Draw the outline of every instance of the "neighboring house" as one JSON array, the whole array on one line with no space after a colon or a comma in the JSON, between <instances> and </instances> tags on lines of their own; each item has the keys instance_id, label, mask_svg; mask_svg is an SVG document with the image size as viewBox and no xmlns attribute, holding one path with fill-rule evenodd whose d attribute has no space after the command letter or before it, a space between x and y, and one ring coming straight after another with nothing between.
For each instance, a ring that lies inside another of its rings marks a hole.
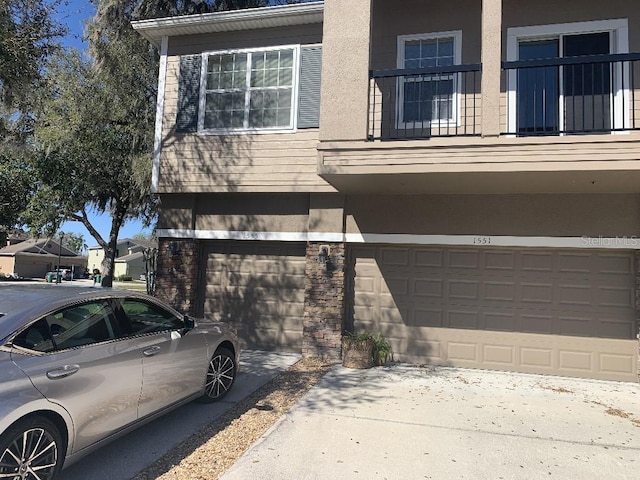
<instances>
[{"instance_id":1,"label":"neighboring house","mask_svg":"<svg viewBox=\"0 0 640 480\"><path fill-rule=\"evenodd\" d=\"M338 360L342 330L382 332L390 340L399 361L637 381L640 269L640 108L636 99L640 72L640 4L623 0L598 1L420 0L329 0L315 3L133 22L134 28L161 49L153 186L160 199L157 293L185 312L224 319L236 324L246 347L291 350Z\"/></svg>"},{"instance_id":2,"label":"neighboring house","mask_svg":"<svg viewBox=\"0 0 640 480\"><path fill-rule=\"evenodd\" d=\"M0 249L0 275L6 276L13 273L26 278L44 278L47 272L55 271L60 261L60 268L73 268L83 272L87 262L87 258L59 245L55 240L43 239L30 239L4 247Z\"/></svg>"},{"instance_id":3,"label":"neighboring house","mask_svg":"<svg viewBox=\"0 0 640 480\"><path fill-rule=\"evenodd\" d=\"M157 248L157 242L126 238L118 240L114 268L114 278L124 275L130 276L134 279L139 279L140 275L145 274L146 270L145 265L144 253L145 248ZM89 248L89 269L91 272L95 269L102 270L102 262L104 259L104 249L99 246L93 246Z\"/></svg>"},{"instance_id":4,"label":"neighboring house","mask_svg":"<svg viewBox=\"0 0 640 480\"><path fill-rule=\"evenodd\" d=\"M138 280L140 276L146 273L144 253L141 251L137 251L137 252L122 256L115 259L114 272L114 278L117 278L121 276L129 276L133 279Z\"/></svg>"},{"instance_id":5,"label":"neighboring house","mask_svg":"<svg viewBox=\"0 0 640 480\"><path fill-rule=\"evenodd\" d=\"M24 241L29 239L29 235L27 232L17 229L7 232L6 240L6 244L3 246L8 246L16 244Z\"/></svg>"}]
</instances>

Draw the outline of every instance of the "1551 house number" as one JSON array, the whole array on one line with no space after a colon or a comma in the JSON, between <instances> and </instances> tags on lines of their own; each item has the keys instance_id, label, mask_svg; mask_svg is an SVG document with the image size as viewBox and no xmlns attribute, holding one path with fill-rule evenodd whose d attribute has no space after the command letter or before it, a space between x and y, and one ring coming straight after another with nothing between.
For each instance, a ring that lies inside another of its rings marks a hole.
<instances>
[{"instance_id":1,"label":"1551 house number","mask_svg":"<svg viewBox=\"0 0 640 480\"><path fill-rule=\"evenodd\" d=\"M477 237L473 237L473 244L476 245L491 245L491 237L489 236L475 236Z\"/></svg>"}]
</instances>

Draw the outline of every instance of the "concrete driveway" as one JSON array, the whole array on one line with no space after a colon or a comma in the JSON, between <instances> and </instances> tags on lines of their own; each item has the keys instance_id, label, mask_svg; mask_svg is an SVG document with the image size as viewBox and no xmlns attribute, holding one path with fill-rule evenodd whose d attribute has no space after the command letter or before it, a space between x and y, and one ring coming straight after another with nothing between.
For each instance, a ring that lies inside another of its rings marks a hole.
<instances>
[{"instance_id":1,"label":"concrete driveway","mask_svg":"<svg viewBox=\"0 0 640 480\"><path fill-rule=\"evenodd\" d=\"M417 368L394 366L361 371L336 367L221 478L228 480L256 478L283 479L494 479L640 479L640 387L635 384L447 368Z\"/></svg>"},{"instance_id":2,"label":"concrete driveway","mask_svg":"<svg viewBox=\"0 0 640 480\"><path fill-rule=\"evenodd\" d=\"M232 391L220 402L209 404L189 403L109 444L62 471L59 480L122 480L130 478L231 408L235 404L256 390L278 374L286 370L299 359L301 355L254 351L241 351L240 371Z\"/></svg>"}]
</instances>

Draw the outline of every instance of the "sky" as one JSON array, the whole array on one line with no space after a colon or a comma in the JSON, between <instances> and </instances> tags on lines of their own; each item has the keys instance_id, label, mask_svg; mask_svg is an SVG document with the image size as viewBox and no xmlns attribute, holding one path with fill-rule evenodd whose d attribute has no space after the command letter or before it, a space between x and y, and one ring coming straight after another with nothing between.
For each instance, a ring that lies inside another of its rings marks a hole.
<instances>
[{"instance_id":1,"label":"sky","mask_svg":"<svg viewBox=\"0 0 640 480\"><path fill-rule=\"evenodd\" d=\"M57 20L68 28L68 33L62 42L65 48L76 48L82 50L87 50L87 44L83 41L84 21L92 16L95 12L94 6L88 0L67 0L60 5ZM91 211L87 213L92 224L106 241L111 227L111 220L109 215L101 215ZM87 245L92 246L97 245L97 241L80 222L64 222L61 227L61 232L82 234ZM150 233L151 229L143 229L142 221L129 221L120 230L119 238L129 238L138 233Z\"/></svg>"}]
</instances>

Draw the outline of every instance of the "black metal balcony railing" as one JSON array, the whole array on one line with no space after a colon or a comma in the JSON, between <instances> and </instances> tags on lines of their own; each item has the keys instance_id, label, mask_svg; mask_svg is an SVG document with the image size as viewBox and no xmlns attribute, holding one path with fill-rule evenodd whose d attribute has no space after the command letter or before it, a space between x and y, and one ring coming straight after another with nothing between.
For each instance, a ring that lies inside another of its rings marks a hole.
<instances>
[{"instance_id":1,"label":"black metal balcony railing","mask_svg":"<svg viewBox=\"0 0 640 480\"><path fill-rule=\"evenodd\" d=\"M424 68L375 71L370 71L370 101L368 125L369 131L368 136L369 140L385 140L426 138L440 136L480 136L481 94L480 96L481 68L480 64Z\"/></svg>"},{"instance_id":2,"label":"black metal balcony railing","mask_svg":"<svg viewBox=\"0 0 640 480\"><path fill-rule=\"evenodd\" d=\"M640 53L627 54L600 55L507 62L503 62L504 80L506 87L506 123L502 134L518 136L610 133L640 129L635 97L636 73L640 73Z\"/></svg>"}]
</instances>

